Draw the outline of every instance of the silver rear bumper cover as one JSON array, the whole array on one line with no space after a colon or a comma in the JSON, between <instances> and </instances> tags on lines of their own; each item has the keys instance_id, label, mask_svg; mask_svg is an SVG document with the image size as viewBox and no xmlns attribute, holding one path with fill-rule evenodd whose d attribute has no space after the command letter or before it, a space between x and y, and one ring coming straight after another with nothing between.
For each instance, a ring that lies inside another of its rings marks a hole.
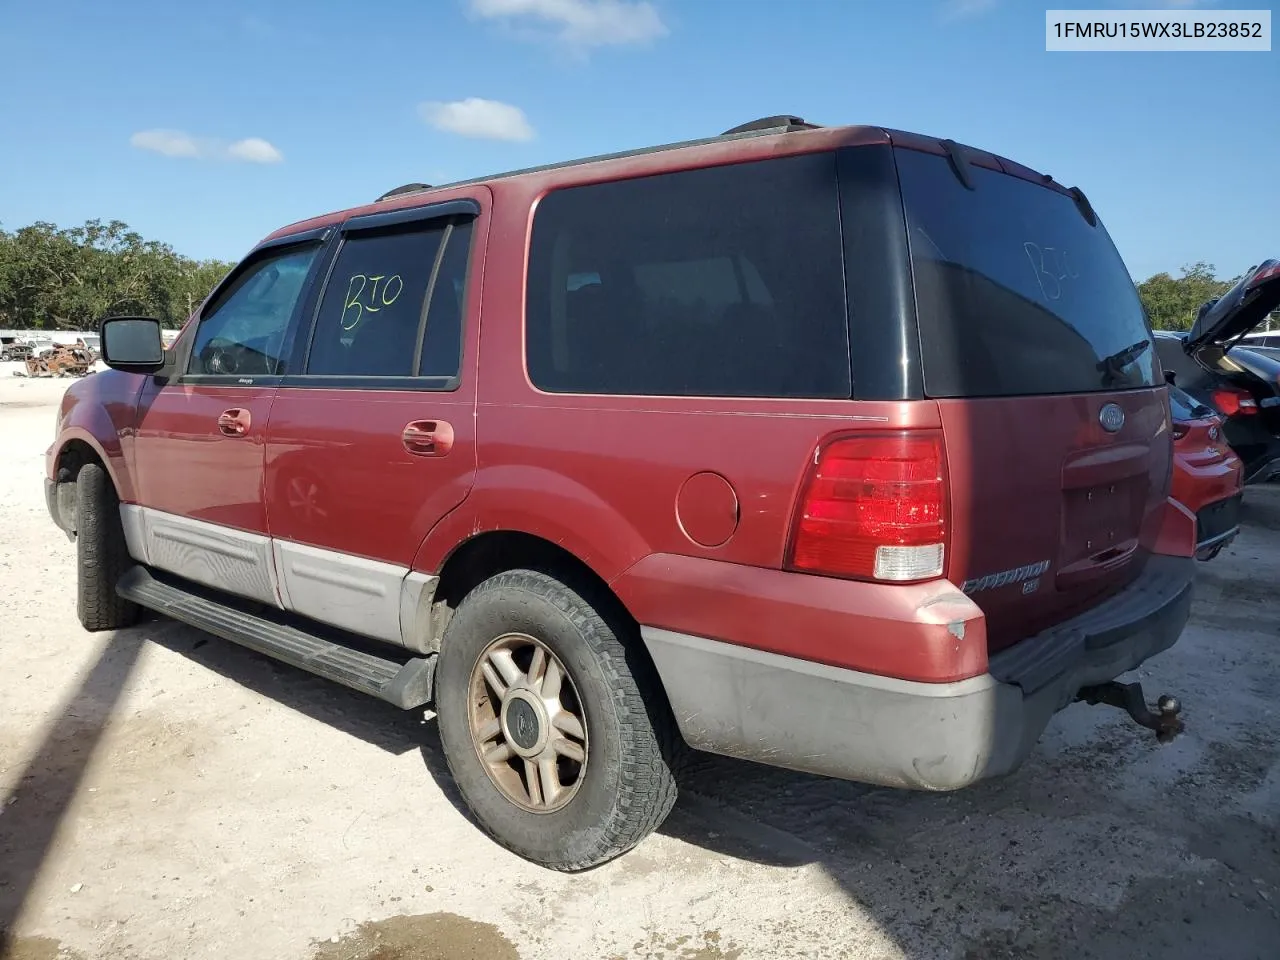
<instances>
[{"instance_id":1,"label":"silver rear bumper cover","mask_svg":"<svg viewBox=\"0 0 1280 960\"><path fill-rule=\"evenodd\" d=\"M985 675L950 683L927 683L863 673L651 627L642 627L642 636L658 670L684 739L695 749L842 779L922 790L952 790L1015 770L1031 751L1054 713L1071 703L1081 687L1110 681L1173 645L1189 618L1195 564L1192 559L1156 556L1135 584L1089 611L996 655Z\"/></svg>"}]
</instances>

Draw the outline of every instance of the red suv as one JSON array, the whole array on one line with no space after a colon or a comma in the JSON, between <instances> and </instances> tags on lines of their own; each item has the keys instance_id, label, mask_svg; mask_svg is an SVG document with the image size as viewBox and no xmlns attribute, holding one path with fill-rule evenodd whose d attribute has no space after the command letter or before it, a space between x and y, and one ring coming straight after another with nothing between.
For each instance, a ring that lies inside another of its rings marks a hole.
<instances>
[{"instance_id":1,"label":"red suv","mask_svg":"<svg viewBox=\"0 0 1280 960\"><path fill-rule=\"evenodd\" d=\"M266 238L218 287L166 352L155 320L114 317L101 326L105 362L115 369L70 387L47 458L48 503L56 523L79 539L79 614L87 629L121 628L144 606L406 708L433 703L450 769L479 822L512 851L558 870L590 867L632 847L664 820L676 797L675 765L684 746L837 777L908 788L951 790L1018 767L1054 713L1076 699L1116 701L1106 684L1174 643L1189 615L1196 519L1170 499L1170 401L1141 306L1121 259L1083 193L1006 159L938 139L867 127L818 128L793 118L769 118L709 139L391 194L369 205L291 225Z\"/></svg>"}]
</instances>

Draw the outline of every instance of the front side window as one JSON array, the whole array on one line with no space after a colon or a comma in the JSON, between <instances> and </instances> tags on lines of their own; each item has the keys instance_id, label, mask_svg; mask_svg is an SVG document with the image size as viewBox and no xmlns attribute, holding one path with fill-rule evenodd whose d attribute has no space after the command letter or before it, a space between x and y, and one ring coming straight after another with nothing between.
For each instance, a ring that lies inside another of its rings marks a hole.
<instances>
[{"instance_id":1,"label":"front side window","mask_svg":"<svg viewBox=\"0 0 1280 960\"><path fill-rule=\"evenodd\" d=\"M435 220L394 229L356 232L347 238L340 249L322 298L304 374L311 376L348 377L453 377L459 371L463 294L472 223Z\"/></svg>"},{"instance_id":2,"label":"front side window","mask_svg":"<svg viewBox=\"0 0 1280 960\"><path fill-rule=\"evenodd\" d=\"M188 372L192 374L237 376L276 375L285 373L286 335L306 279L319 249L317 244L300 249L296 248L263 259L243 272L202 317L196 332Z\"/></svg>"},{"instance_id":3,"label":"front side window","mask_svg":"<svg viewBox=\"0 0 1280 960\"><path fill-rule=\"evenodd\" d=\"M849 398L851 375L834 155L814 154L569 188L551 193L539 203L533 225L526 310L526 356L531 382L547 392L683 396Z\"/></svg>"}]
</instances>

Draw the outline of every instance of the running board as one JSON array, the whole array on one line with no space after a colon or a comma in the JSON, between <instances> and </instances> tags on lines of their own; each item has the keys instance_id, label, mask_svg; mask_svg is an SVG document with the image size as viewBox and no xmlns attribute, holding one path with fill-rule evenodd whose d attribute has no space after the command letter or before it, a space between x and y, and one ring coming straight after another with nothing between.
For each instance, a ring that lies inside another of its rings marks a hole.
<instances>
[{"instance_id":1,"label":"running board","mask_svg":"<svg viewBox=\"0 0 1280 960\"><path fill-rule=\"evenodd\" d=\"M425 705L431 698L435 658L413 658L404 663L383 658L317 636L302 629L243 612L155 578L147 568L134 565L119 580L116 593L127 600L257 652L406 709Z\"/></svg>"}]
</instances>

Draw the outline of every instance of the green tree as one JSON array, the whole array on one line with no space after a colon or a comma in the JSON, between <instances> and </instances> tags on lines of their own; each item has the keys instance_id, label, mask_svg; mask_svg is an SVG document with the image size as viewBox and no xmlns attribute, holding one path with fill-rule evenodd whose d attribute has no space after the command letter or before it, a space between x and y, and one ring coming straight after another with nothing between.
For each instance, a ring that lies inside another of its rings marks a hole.
<instances>
[{"instance_id":1,"label":"green tree","mask_svg":"<svg viewBox=\"0 0 1280 960\"><path fill-rule=\"evenodd\" d=\"M89 220L81 226L62 229L51 223L38 222L11 232L0 229L0 327L26 329L92 329L104 315L134 313L158 317L167 327L179 326L233 265L216 260L198 261L179 255L167 244L147 240L120 221Z\"/></svg>"},{"instance_id":2,"label":"green tree","mask_svg":"<svg viewBox=\"0 0 1280 960\"><path fill-rule=\"evenodd\" d=\"M1138 284L1138 291L1155 329L1174 330L1188 330L1194 322L1199 307L1206 301L1224 293L1235 280L1218 280L1213 265L1203 262L1198 262L1182 268L1180 276L1176 278L1165 272L1159 273Z\"/></svg>"}]
</instances>

